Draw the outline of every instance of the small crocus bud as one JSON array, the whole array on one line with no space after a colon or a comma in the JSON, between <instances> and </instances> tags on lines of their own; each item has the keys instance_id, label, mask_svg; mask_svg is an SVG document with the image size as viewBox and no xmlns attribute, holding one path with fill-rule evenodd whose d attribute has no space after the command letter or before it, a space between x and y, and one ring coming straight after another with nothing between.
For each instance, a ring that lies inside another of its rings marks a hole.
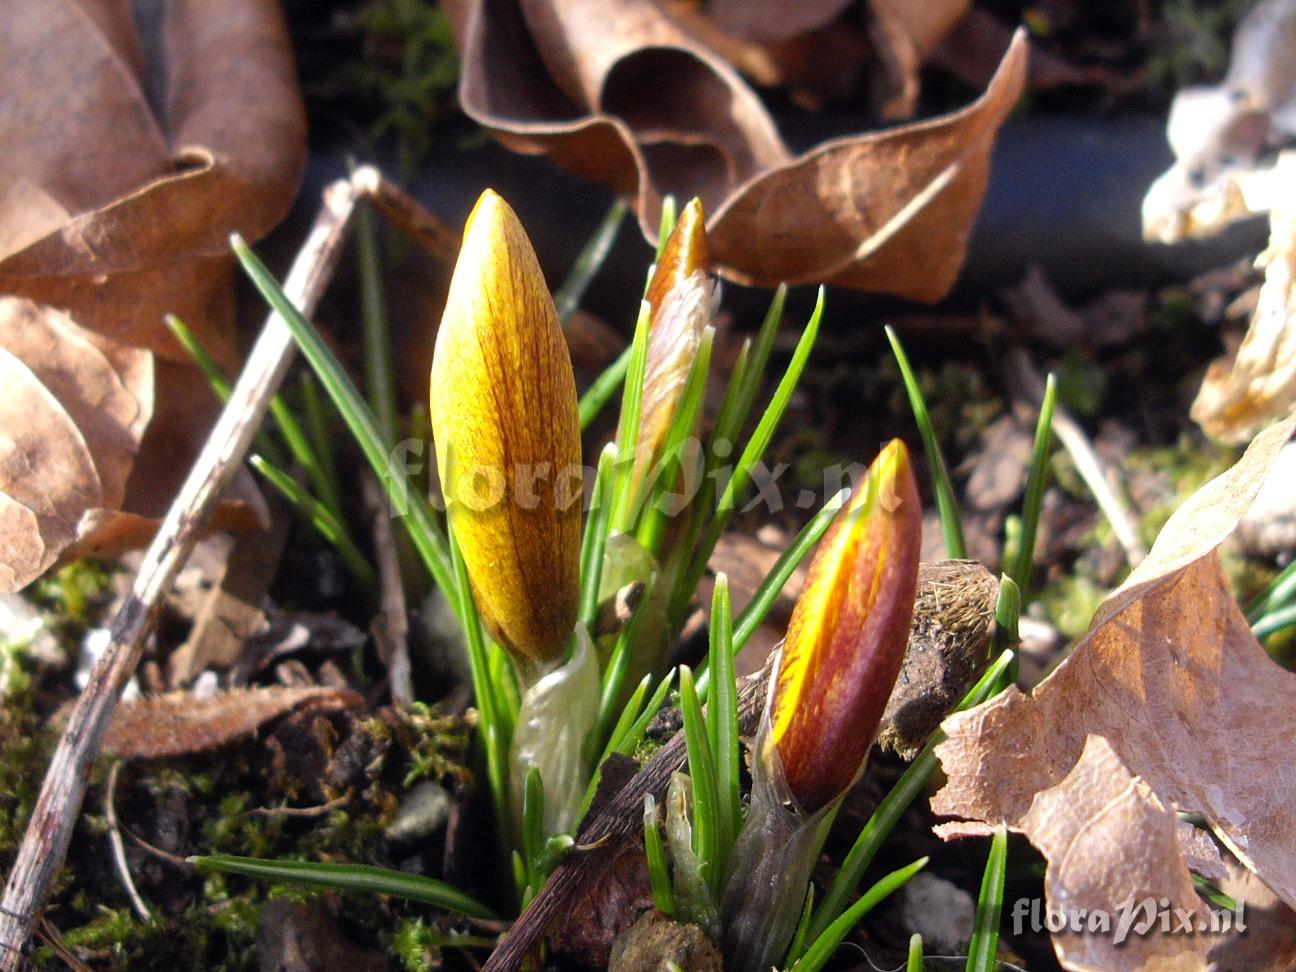
<instances>
[{"instance_id":1,"label":"small crocus bud","mask_svg":"<svg viewBox=\"0 0 1296 972\"><path fill-rule=\"evenodd\" d=\"M902 664L912 622L921 544L921 506L907 448L900 440L893 440L878 454L856 494L819 546L791 618L771 705L766 755L778 757L789 791L804 811L815 812L847 789L860 773Z\"/></svg>"},{"instance_id":2,"label":"small crocus bud","mask_svg":"<svg viewBox=\"0 0 1296 972\"><path fill-rule=\"evenodd\" d=\"M436 343L430 383L430 417L449 520L462 552L480 616L490 634L519 659L536 667L560 658L573 631L578 605L582 491L562 486L567 477L580 474L581 449L576 388L567 345L534 250L515 213L497 193L486 190L467 220Z\"/></svg>"},{"instance_id":3,"label":"small crocus bud","mask_svg":"<svg viewBox=\"0 0 1296 972\"><path fill-rule=\"evenodd\" d=\"M645 295L650 308L650 321L643 396L636 456L648 467L657 458L700 344L704 329L710 322L713 310L713 286L707 274L708 255L703 210L699 200L694 199L682 211L665 245Z\"/></svg>"}]
</instances>

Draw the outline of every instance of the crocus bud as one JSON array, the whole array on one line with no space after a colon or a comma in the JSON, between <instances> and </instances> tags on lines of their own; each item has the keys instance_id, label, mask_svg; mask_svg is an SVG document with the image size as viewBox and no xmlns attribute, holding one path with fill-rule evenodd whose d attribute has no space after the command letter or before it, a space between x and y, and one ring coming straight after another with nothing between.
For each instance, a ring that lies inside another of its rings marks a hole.
<instances>
[{"instance_id":1,"label":"crocus bud","mask_svg":"<svg viewBox=\"0 0 1296 972\"><path fill-rule=\"evenodd\" d=\"M636 454L648 467L657 458L700 344L704 328L710 323L713 309L713 286L707 275L707 246L702 204L695 197L682 211L664 247L645 296L651 310L643 396Z\"/></svg>"},{"instance_id":2,"label":"crocus bud","mask_svg":"<svg viewBox=\"0 0 1296 972\"><path fill-rule=\"evenodd\" d=\"M574 626L579 598L580 488L571 489L566 478L579 473L581 456L577 395L569 353L552 300L530 241L514 212L497 193L485 190L468 218L436 342L431 374L430 417L449 520L462 552L480 616L490 634L517 658L538 666L561 657Z\"/></svg>"},{"instance_id":3,"label":"crocus bud","mask_svg":"<svg viewBox=\"0 0 1296 972\"><path fill-rule=\"evenodd\" d=\"M878 455L850 503L819 545L790 622L771 705L765 758L777 756L789 790L802 809L812 813L850 787L862 768L903 661L912 620L921 547L921 506L907 448L900 440L892 440Z\"/></svg>"}]
</instances>

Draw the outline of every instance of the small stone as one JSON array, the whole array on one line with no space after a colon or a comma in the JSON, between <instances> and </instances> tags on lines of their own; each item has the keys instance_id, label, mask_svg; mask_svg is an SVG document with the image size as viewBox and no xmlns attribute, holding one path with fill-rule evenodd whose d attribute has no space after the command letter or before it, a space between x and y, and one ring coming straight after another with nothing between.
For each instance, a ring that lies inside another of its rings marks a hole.
<instances>
[{"instance_id":1,"label":"small stone","mask_svg":"<svg viewBox=\"0 0 1296 972\"><path fill-rule=\"evenodd\" d=\"M685 972L724 972L720 954L698 925L677 923L659 912L653 911L645 914L613 943L608 972L668 972L668 963L673 963Z\"/></svg>"},{"instance_id":2,"label":"small stone","mask_svg":"<svg viewBox=\"0 0 1296 972\"><path fill-rule=\"evenodd\" d=\"M902 920L906 928L921 934L927 952L931 954L947 954L960 951L971 939L975 915L975 903L971 895L951 882L927 872L920 872L912 877L903 889Z\"/></svg>"}]
</instances>

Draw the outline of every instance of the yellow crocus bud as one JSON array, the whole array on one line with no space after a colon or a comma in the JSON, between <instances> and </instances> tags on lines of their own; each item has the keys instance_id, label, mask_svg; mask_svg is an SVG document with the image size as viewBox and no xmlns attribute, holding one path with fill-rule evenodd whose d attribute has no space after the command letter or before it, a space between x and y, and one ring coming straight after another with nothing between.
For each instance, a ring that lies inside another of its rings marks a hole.
<instances>
[{"instance_id":1,"label":"yellow crocus bud","mask_svg":"<svg viewBox=\"0 0 1296 972\"><path fill-rule=\"evenodd\" d=\"M860 774L903 661L912 620L921 547L921 506L907 448L900 440L892 440L878 455L849 505L843 510L817 550L791 619L772 700L765 757L777 757L790 792L802 809L813 813L847 789Z\"/></svg>"},{"instance_id":2,"label":"yellow crocus bud","mask_svg":"<svg viewBox=\"0 0 1296 972\"><path fill-rule=\"evenodd\" d=\"M696 197L682 211L658 261L645 296L650 308L650 322L636 460L640 468L650 467L658 456L700 344L704 328L710 323L713 309L713 286L707 274L708 255L703 209Z\"/></svg>"},{"instance_id":3,"label":"yellow crocus bud","mask_svg":"<svg viewBox=\"0 0 1296 972\"><path fill-rule=\"evenodd\" d=\"M430 386L430 417L449 520L463 555L479 614L489 633L516 657L534 667L562 656L573 629L578 605L582 490L579 485L581 452L577 394L568 348L533 248L515 213L496 192L486 189L467 220L435 347Z\"/></svg>"}]
</instances>

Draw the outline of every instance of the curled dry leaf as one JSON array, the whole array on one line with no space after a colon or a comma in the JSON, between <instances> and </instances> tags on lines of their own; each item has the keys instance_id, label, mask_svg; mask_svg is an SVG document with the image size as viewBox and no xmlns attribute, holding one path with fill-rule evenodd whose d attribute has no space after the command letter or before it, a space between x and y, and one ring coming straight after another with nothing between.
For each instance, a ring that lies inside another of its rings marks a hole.
<instances>
[{"instance_id":1,"label":"curled dry leaf","mask_svg":"<svg viewBox=\"0 0 1296 972\"><path fill-rule=\"evenodd\" d=\"M1211 437L1230 443L1246 441L1265 425L1287 414L1296 404L1296 188L1296 153L1284 152L1274 172L1274 181L1280 188L1270 215L1270 245L1256 262L1265 269L1265 278L1249 328L1232 361L1220 360L1211 364L1192 407L1191 415Z\"/></svg>"},{"instance_id":2,"label":"curled dry leaf","mask_svg":"<svg viewBox=\"0 0 1296 972\"><path fill-rule=\"evenodd\" d=\"M187 692L173 692L123 703L115 712L104 739L103 750L123 758L156 758L198 752L218 747L253 732L268 721L300 708L341 709L361 705L362 697L354 691L320 686L292 687L273 686L231 690L209 698L198 698Z\"/></svg>"},{"instance_id":3,"label":"curled dry leaf","mask_svg":"<svg viewBox=\"0 0 1296 972\"><path fill-rule=\"evenodd\" d=\"M1190 497L1168 521L1150 555L1100 608L1084 641L1029 697L1013 688L986 704L945 720L947 740L936 749L949 781L931 802L936 813L961 819L941 826L942 836L985 833L1002 823L1029 836L1050 860L1046 888L1052 903L1071 902L1083 890L1087 904L1117 914L1122 900L1142 892L1176 899L1189 872L1175 831L1173 811L1201 813L1230 849L1288 904L1296 903L1296 821L1287 810L1296 798L1296 778L1281 771L1296 724L1290 700L1296 691L1296 676L1273 662L1254 638L1220 568L1215 550L1232 532L1296 424L1294 416L1260 434L1235 466ZM1191 953L1155 934L1126 942L1119 965L1083 957L1104 954L1111 936L1087 935L1055 943L1060 958L1069 969L1204 968L1205 943ZM1089 791L1109 794L1110 803L1082 798ZM1178 964L1156 965L1167 954L1179 954ZM1090 841L1088 829L1106 830L1103 840Z\"/></svg>"},{"instance_id":4,"label":"curled dry leaf","mask_svg":"<svg viewBox=\"0 0 1296 972\"><path fill-rule=\"evenodd\" d=\"M5 27L0 35L0 149L0 292L65 310L84 333L69 337L68 319L8 303L2 346L28 365L26 375L6 361L6 408L0 438L12 441L4 475L5 506L0 528L0 586L13 590L52 565L59 553L112 552L147 541L204 434L216 403L162 322L165 312L178 313L226 367L236 362L233 326L233 261L226 242L232 230L259 239L287 211L305 160L305 126L287 35L275 3L259 0L213 5L190 0L133 6L88 0L0 0ZM263 518L257 509L226 505L221 522L246 526ZM50 435L38 454L32 414ZM32 384L37 379L57 401L62 414ZM167 460L133 465L135 452Z\"/></svg>"},{"instance_id":5,"label":"curled dry leaf","mask_svg":"<svg viewBox=\"0 0 1296 972\"><path fill-rule=\"evenodd\" d=\"M829 23L851 4L851 0L801 0L793 5L777 0L711 0L707 5L707 14L724 30L747 39L768 42L789 40L822 27Z\"/></svg>"},{"instance_id":6,"label":"curled dry leaf","mask_svg":"<svg viewBox=\"0 0 1296 972\"><path fill-rule=\"evenodd\" d=\"M881 100L883 118L903 120L912 116L916 107L920 84L919 71L928 58L954 26L963 18L971 4L969 0L936 0L920 4L898 0L868 0L873 17L869 31L882 64L887 91Z\"/></svg>"},{"instance_id":7,"label":"curled dry leaf","mask_svg":"<svg viewBox=\"0 0 1296 972\"><path fill-rule=\"evenodd\" d=\"M113 345L83 329L64 313L27 300L0 296L0 384L6 391L0 398L0 591L17 591L53 564L64 550L82 537L81 520L88 511L121 504L130 470L152 410L152 356L146 351Z\"/></svg>"},{"instance_id":8,"label":"curled dry leaf","mask_svg":"<svg viewBox=\"0 0 1296 972\"><path fill-rule=\"evenodd\" d=\"M548 154L554 162L632 198L645 236L655 241L663 194L700 198L707 212L710 253L718 273L744 284L826 282L923 300L937 300L953 285L985 186L993 138L1022 91L1026 65L1025 35L1016 35L987 91L973 105L953 114L887 131L832 140L799 157L791 157L765 108L728 63L692 37L651 0L457 0L450 8L463 59L459 96L465 111L515 151Z\"/></svg>"},{"instance_id":9,"label":"curled dry leaf","mask_svg":"<svg viewBox=\"0 0 1296 972\"><path fill-rule=\"evenodd\" d=\"M258 0L213 5L187 0L148 7L155 14L133 21L130 5L64 0L35 4L3 0L5 29L0 37L0 141L7 161L0 177L0 223L6 230L0 257L0 289L68 309L82 325L124 344L149 348L177 360L188 361L163 324L166 311L180 315L220 360L233 361L230 232L257 240L288 211L304 162L305 128L288 39L276 4Z\"/></svg>"}]
</instances>

